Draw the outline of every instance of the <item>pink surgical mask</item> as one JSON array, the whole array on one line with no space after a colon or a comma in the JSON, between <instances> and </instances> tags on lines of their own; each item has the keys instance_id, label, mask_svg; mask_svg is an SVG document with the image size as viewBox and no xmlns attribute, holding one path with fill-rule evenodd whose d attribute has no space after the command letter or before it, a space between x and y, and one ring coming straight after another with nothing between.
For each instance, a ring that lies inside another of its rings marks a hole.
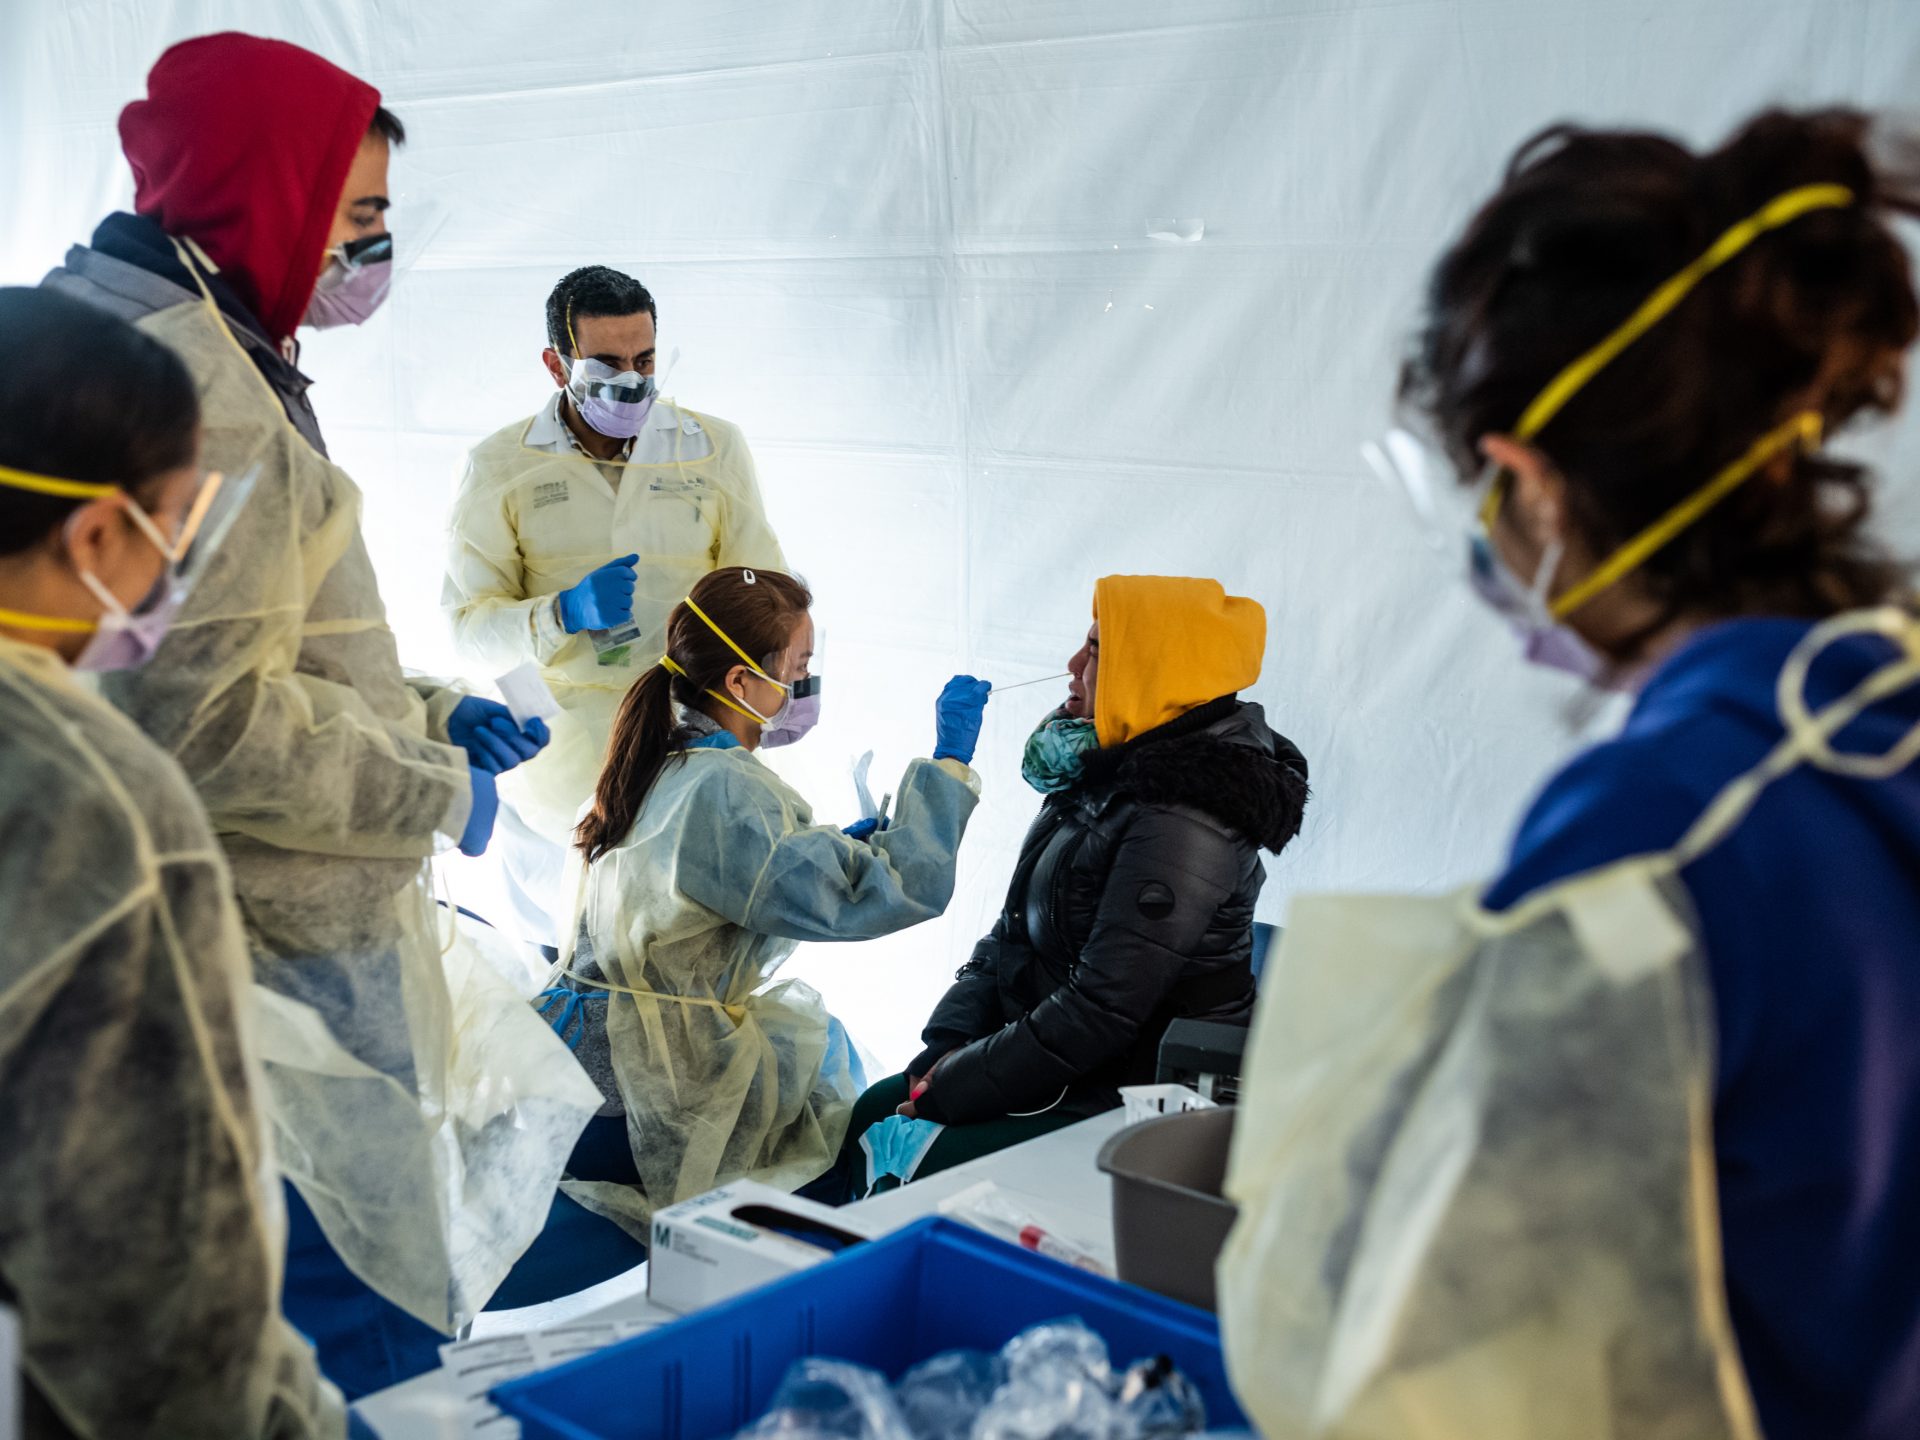
<instances>
[{"instance_id":1,"label":"pink surgical mask","mask_svg":"<svg viewBox=\"0 0 1920 1440\"><path fill-rule=\"evenodd\" d=\"M381 306L392 284L392 234L384 234L350 242L329 252L330 259L311 297L302 323L317 329L363 324Z\"/></svg>"},{"instance_id":2,"label":"pink surgical mask","mask_svg":"<svg viewBox=\"0 0 1920 1440\"><path fill-rule=\"evenodd\" d=\"M171 567L160 578L153 593L135 611L129 612L102 582L87 571L80 572L80 580L106 608L94 632L72 665L78 671L107 673L141 668L151 659L167 635L186 595L186 589L176 583Z\"/></svg>"},{"instance_id":3,"label":"pink surgical mask","mask_svg":"<svg viewBox=\"0 0 1920 1440\"><path fill-rule=\"evenodd\" d=\"M818 724L821 705L821 681L819 676L811 676L792 685L787 700L762 732L761 745L768 748L777 748L796 743L807 735Z\"/></svg>"},{"instance_id":4,"label":"pink surgical mask","mask_svg":"<svg viewBox=\"0 0 1920 1440\"><path fill-rule=\"evenodd\" d=\"M1564 544L1556 540L1545 549L1533 581L1525 584L1507 567L1484 530L1476 530L1469 539L1469 582L1478 597L1505 620L1521 643L1523 658L1529 663L1568 674L1597 689L1631 691L1641 677L1632 671L1623 671L1565 621L1554 618L1548 597L1564 553Z\"/></svg>"},{"instance_id":5,"label":"pink surgical mask","mask_svg":"<svg viewBox=\"0 0 1920 1440\"><path fill-rule=\"evenodd\" d=\"M104 607L97 626L73 664L76 670L102 674L138 668L151 661L170 631L177 615L221 544L257 481L258 467L232 480L214 474L206 477L179 534L170 541L146 513L129 498L126 508L137 529L166 557L167 565L143 601L130 612L98 577L84 568L78 571L80 581Z\"/></svg>"},{"instance_id":6,"label":"pink surgical mask","mask_svg":"<svg viewBox=\"0 0 1920 1440\"><path fill-rule=\"evenodd\" d=\"M634 371L616 372L602 362L580 357L573 360L567 389L582 419L598 433L609 438L628 439L638 436L646 424L658 392L654 378Z\"/></svg>"}]
</instances>

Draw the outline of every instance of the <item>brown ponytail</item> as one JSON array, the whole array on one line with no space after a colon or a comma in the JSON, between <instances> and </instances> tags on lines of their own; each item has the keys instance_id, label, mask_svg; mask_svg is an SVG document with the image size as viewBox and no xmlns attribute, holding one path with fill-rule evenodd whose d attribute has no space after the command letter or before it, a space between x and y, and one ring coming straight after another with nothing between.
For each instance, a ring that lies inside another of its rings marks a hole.
<instances>
[{"instance_id":1,"label":"brown ponytail","mask_svg":"<svg viewBox=\"0 0 1920 1440\"><path fill-rule=\"evenodd\" d=\"M1481 472L1480 439L1510 431L1539 390L1726 230L1787 190L1821 182L1848 187L1854 204L1809 213L1755 240L1591 379L1546 425L1536 442L1565 480L1569 521L1592 554L1606 556L1679 503L1759 438L1805 408L1820 412L1829 437L1863 413L1892 411L1899 404L1905 351L1920 330L1920 305L1891 216L1920 212L1920 173L1907 157L1876 164L1874 120L1858 111L1774 112L1757 115L1716 150L1699 154L1662 135L1556 126L1520 147L1502 184L1433 271L1423 329L1401 374L1400 400L1427 420L1466 483ZM1664 615L1647 633L1683 615L1711 618L1760 613L1815 617L1884 600L1902 584L1902 571L1865 535L1870 477L1866 468L1823 451L1782 456L1649 558L1633 578Z\"/></svg>"},{"instance_id":2,"label":"brown ponytail","mask_svg":"<svg viewBox=\"0 0 1920 1440\"><path fill-rule=\"evenodd\" d=\"M591 808L573 832L576 846L591 864L626 840L650 792L668 764L682 755L693 732L675 722L673 704L702 711L714 707L706 692L720 689L724 678L742 659L684 603L676 606L668 620L666 653L684 674L677 675L656 662L627 693L617 711L605 761ZM734 567L709 573L694 586L690 598L722 630L768 671L791 641L797 624L810 608L812 597L806 585L789 575Z\"/></svg>"}]
</instances>

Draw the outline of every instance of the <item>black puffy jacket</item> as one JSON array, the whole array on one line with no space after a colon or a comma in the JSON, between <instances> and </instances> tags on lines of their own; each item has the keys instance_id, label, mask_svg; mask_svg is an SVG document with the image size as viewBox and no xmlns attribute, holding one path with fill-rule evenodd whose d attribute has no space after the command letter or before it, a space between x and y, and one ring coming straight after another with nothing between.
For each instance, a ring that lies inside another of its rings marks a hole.
<instances>
[{"instance_id":1,"label":"black puffy jacket","mask_svg":"<svg viewBox=\"0 0 1920 1440\"><path fill-rule=\"evenodd\" d=\"M1118 1087L1153 1081L1159 1040L1175 1017L1247 1022L1255 1002L1251 957L1255 902L1265 878L1259 850L1279 851L1299 830L1307 794L1307 765L1298 748L1267 725L1260 707L1229 695L1123 745L1091 753L1076 785L1048 798L1025 839L1002 914L962 969L923 1033L927 1048L910 1069L917 1077L942 1060L917 1112L931 1120L961 1124L1048 1109L1091 1115L1119 1104Z\"/></svg>"}]
</instances>

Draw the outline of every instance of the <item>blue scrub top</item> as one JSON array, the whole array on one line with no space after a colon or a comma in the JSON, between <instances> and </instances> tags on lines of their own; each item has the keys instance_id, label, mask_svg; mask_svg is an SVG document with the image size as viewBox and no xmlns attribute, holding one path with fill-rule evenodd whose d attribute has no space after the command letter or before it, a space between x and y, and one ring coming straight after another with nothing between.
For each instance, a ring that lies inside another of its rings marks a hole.
<instances>
[{"instance_id":1,"label":"blue scrub top","mask_svg":"<svg viewBox=\"0 0 1920 1440\"><path fill-rule=\"evenodd\" d=\"M1881 783L1845 778L1803 766L1771 787L1732 835L1682 873L1702 925L1717 1025L1715 1142L1731 1313L1767 1440L1912 1440L1920 1435L1920 765ZM1521 825L1507 872L1486 894L1489 907L1506 908L1540 887L1626 857L1670 849L1727 783L1756 764L1784 735L1774 704L1777 674L1810 623L1778 618L1723 622L1694 635L1655 672L1620 735L1581 754L1551 781ZM1861 635L1831 649L1814 667L1808 698L1816 710L1895 655L1887 640ZM1920 691L1887 700L1840 734L1836 749L1884 751L1920 722Z\"/></svg>"}]
</instances>

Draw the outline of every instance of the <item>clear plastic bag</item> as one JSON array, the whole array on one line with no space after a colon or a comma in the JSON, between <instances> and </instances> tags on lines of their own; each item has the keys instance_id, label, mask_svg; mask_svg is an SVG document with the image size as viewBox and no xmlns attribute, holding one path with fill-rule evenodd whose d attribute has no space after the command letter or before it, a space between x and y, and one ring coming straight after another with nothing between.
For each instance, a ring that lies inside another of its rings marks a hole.
<instances>
[{"instance_id":1,"label":"clear plastic bag","mask_svg":"<svg viewBox=\"0 0 1920 1440\"><path fill-rule=\"evenodd\" d=\"M597 665L603 667L625 665L633 646L641 637L643 632L637 622L630 620L609 629L593 630L587 632L595 653Z\"/></svg>"},{"instance_id":2,"label":"clear plastic bag","mask_svg":"<svg viewBox=\"0 0 1920 1440\"><path fill-rule=\"evenodd\" d=\"M820 1357L810 1357L797 1361L788 1371L766 1416L740 1433L739 1440L915 1440L885 1376L860 1366Z\"/></svg>"},{"instance_id":3,"label":"clear plastic bag","mask_svg":"<svg viewBox=\"0 0 1920 1440\"><path fill-rule=\"evenodd\" d=\"M908 1371L895 1387L895 1398L916 1440L970 1440L976 1420L993 1399L1007 1376L1001 1357L978 1351L965 1350L945 1353Z\"/></svg>"},{"instance_id":4,"label":"clear plastic bag","mask_svg":"<svg viewBox=\"0 0 1920 1440\"><path fill-rule=\"evenodd\" d=\"M976 1421L972 1440L1126 1440L1125 1414L1105 1390L1082 1377L1060 1377L1060 1384L1036 1379L1012 1381L1002 1388Z\"/></svg>"},{"instance_id":5,"label":"clear plastic bag","mask_svg":"<svg viewBox=\"0 0 1920 1440\"><path fill-rule=\"evenodd\" d=\"M882 1375L859 1366L823 1358L799 1360L788 1372L766 1417L742 1432L737 1440L1178 1440L1206 1429L1206 1411L1196 1388L1165 1356L1147 1357L1117 1376L1105 1341L1081 1320L1068 1318L1033 1327L1012 1339L997 1356L971 1350L948 1351L912 1369L890 1388Z\"/></svg>"},{"instance_id":6,"label":"clear plastic bag","mask_svg":"<svg viewBox=\"0 0 1920 1440\"><path fill-rule=\"evenodd\" d=\"M1016 1337L1001 1353L1009 1379L978 1417L972 1440L1127 1440L1127 1416L1113 1396L1113 1373L1109 1351L1103 1339L1079 1320L1066 1320L1035 1327Z\"/></svg>"},{"instance_id":7,"label":"clear plastic bag","mask_svg":"<svg viewBox=\"0 0 1920 1440\"><path fill-rule=\"evenodd\" d=\"M1078 1319L1067 1319L1033 1327L1009 1342L1002 1353L1010 1383L1032 1379L1044 1383L1064 1383L1071 1378L1084 1378L1105 1391L1111 1387L1113 1378L1111 1360L1105 1340Z\"/></svg>"}]
</instances>

